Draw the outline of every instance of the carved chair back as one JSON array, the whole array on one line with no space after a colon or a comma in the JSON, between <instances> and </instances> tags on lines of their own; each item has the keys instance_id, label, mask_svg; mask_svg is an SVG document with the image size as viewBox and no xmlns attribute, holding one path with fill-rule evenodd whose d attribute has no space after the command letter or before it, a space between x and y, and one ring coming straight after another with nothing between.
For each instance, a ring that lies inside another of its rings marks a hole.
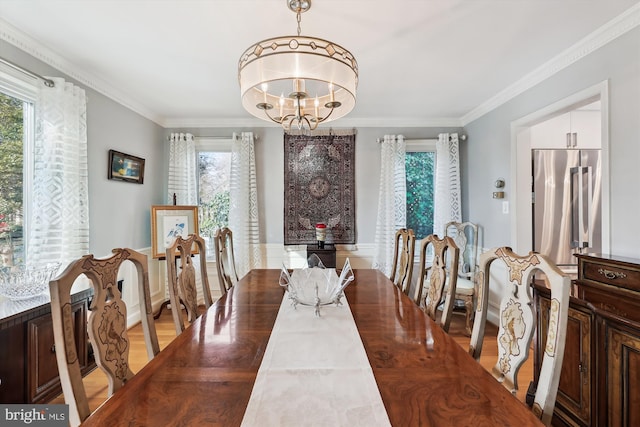
<instances>
[{"instance_id":1,"label":"carved chair back","mask_svg":"<svg viewBox=\"0 0 640 427\"><path fill-rule=\"evenodd\" d=\"M93 348L96 363L107 376L109 396L118 390L134 375L129 366L129 355L130 343L127 332L127 309L117 285L120 267L126 261L132 262L136 269L143 330L149 359L158 354L160 350L152 311L149 286L147 256L131 249L113 249L113 256L103 259L97 259L90 254L70 263L59 276L50 281L51 306L56 356L65 402L69 405L69 421L71 425L78 425L91 414L81 374L75 337L74 317L71 310L71 288L78 277L84 274L90 281L94 293L91 303L87 327L90 342Z\"/></svg>"},{"instance_id":2,"label":"carved chair back","mask_svg":"<svg viewBox=\"0 0 640 427\"><path fill-rule=\"evenodd\" d=\"M235 263L235 258L233 246L233 233L229 228L225 227L216 231L214 238L215 245L216 263L220 288L223 295L239 280L236 270Z\"/></svg>"},{"instance_id":3,"label":"carved chair back","mask_svg":"<svg viewBox=\"0 0 640 427\"><path fill-rule=\"evenodd\" d=\"M413 300L424 309L427 315L436 321L436 314L445 292L444 304L441 317L440 324L445 331L449 329L454 300L453 296L456 290L457 282L457 275L448 273L458 271L459 255L459 249L451 237L440 238L433 233L420 241L420 260L418 272L419 276ZM427 257L431 256L429 247L433 248L433 258L431 265L427 265ZM426 288L426 294L423 298L425 277L428 281Z\"/></svg>"},{"instance_id":4,"label":"carved chair back","mask_svg":"<svg viewBox=\"0 0 640 427\"><path fill-rule=\"evenodd\" d=\"M194 257L197 251L199 255L199 271L204 303L207 308L212 305L212 298L206 268L206 250L204 239L195 234L189 234L187 238L177 237L171 246L166 249L166 256L168 276L169 294L176 334L180 334L185 328L184 320L180 308L181 304L185 307L188 322L192 322L198 317L198 302L196 272L194 265Z\"/></svg>"},{"instance_id":5,"label":"carved chair back","mask_svg":"<svg viewBox=\"0 0 640 427\"><path fill-rule=\"evenodd\" d=\"M453 221L445 224L445 235L452 238L460 250L460 259L458 269L458 277L472 280L477 269L478 233L478 228L477 224L470 222L457 222Z\"/></svg>"},{"instance_id":6,"label":"carved chair back","mask_svg":"<svg viewBox=\"0 0 640 427\"><path fill-rule=\"evenodd\" d=\"M564 353L570 288L570 278L557 268L555 264L543 255L532 252L525 256L519 256L506 246L490 250L480 256L478 274L479 294L469 352L479 361L484 336L487 314L490 277L498 277L498 266L506 267L507 290L500 303L498 339L498 360L492 371L493 375L508 389L514 393L518 390L517 377L518 371L528 356L535 325L531 287L530 285L536 274L543 273L551 292L548 328L542 364L532 410L546 425L550 424L556 398Z\"/></svg>"},{"instance_id":7,"label":"carved chair back","mask_svg":"<svg viewBox=\"0 0 640 427\"><path fill-rule=\"evenodd\" d=\"M410 290L412 278L416 238L413 229L402 228L398 230L395 235L394 255L390 280L403 292L408 295Z\"/></svg>"},{"instance_id":8,"label":"carved chair back","mask_svg":"<svg viewBox=\"0 0 640 427\"><path fill-rule=\"evenodd\" d=\"M471 324L475 307L476 291L476 286L474 278L477 270L478 228L476 224L469 222L457 222L453 221L445 224L445 235L451 237L459 248L461 252L458 268L458 277L455 298L464 302L466 318L466 331L469 336L471 333Z\"/></svg>"}]
</instances>

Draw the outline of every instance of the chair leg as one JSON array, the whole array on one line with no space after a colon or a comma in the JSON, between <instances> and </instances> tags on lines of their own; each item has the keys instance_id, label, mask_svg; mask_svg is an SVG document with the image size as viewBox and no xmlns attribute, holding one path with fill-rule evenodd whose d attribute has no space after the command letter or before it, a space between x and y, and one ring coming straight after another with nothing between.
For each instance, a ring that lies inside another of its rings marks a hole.
<instances>
[{"instance_id":1,"label":"chair leg","mask_svg":"<svg viewBox=\"0 0 640 427\"><path fill-rule=\"evenodd\" d=\"M473 296L464 296L464 302L466 314L466 324L465 326L467 335L471 337L472 329L472 317L474 314L474 307Z\"/></svg>"}]
</instances>

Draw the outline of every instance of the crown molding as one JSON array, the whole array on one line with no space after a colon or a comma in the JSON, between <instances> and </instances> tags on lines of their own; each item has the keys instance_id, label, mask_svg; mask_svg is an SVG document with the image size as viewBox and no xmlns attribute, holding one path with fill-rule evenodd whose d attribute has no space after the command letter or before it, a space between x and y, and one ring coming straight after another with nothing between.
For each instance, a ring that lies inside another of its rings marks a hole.
<instances>
[{"instance_id":1,"label":"crown molding","mask_svg":"<svg viewBox=\"0 0 640 427\"><path fill-rule=\"evenodd\" d=\"M129 109L154 122L161 125L159 117L145 106L126 95L96 76L88 74L61 56L13 26L6 21L0 18L0 39L9 43L21 50L83 84L87 87L92 89L124 106Z\"/></svg>"},{"instance_id":2,"label":"crown molding","mask_svg":"<svg viewBox=\"0 0 640 427\"><path fill-rule=\"evenodd\" d=\"M326 128L331 126L369 128L390 128L394 127L405 128L417 127L421 128L430 127L462 127L460 119L456 118L421 119L415 118L408 119L404 118L370 118L344 117L334 122L330 122L321 126ZM254 128L258 127L263 128L280 128L280 125L255 118L232 118L224 119L216 118L186 119L174 118L166 118L159 123L166 128L206 128L247 127Z\"/></svg>"},{"instance_id":3,"label":"crown molding","mask_svg":"<svg viewBox=\"0 0 640 427\"><path fill-rule=\"evenodd\" d=\"M475 120L504 104L517 96L588 55L603 46L640 25L640 2L624 12L553 58L526 75L491 98L461 117L461 125L465 126Z\"/></svg>"}]
</instances>

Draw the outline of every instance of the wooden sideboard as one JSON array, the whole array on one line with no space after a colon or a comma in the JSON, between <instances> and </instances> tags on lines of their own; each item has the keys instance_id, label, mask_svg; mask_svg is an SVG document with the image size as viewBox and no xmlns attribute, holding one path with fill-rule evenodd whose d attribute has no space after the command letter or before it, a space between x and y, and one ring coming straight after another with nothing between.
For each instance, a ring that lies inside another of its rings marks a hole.
<instances>
[{"instance_id":1,"label":"wooden sideboard","mask_svg":"<svg viewBox=\"0 0 640 427\"><path fill-rule=\"evenodd\" d=\"M49 298L46 294L26 301L12 301L0 298L0 403L45 403L62 393L60 383L56 358ZM88 340L86 325L87 321L89 300L93 290L85 289L72 295L72 310L75 321L76 342L83 376L96 367Z\"/></svg>"},{"instance_id":2,"label":"wooden sideboard","mask_svg":"<svg viewBox=\"0 0 640 427\"><path fill-rule=\"evenodd\" d=\"M564 426L640 426L640 260L599 254L578 254L578 276L572 285L565 353L553 421L553 425ZM534 286L537 314L538 330L547 331L550 292L544 285L538 282ZM539 372L546 334L537 334L535 349L535 372Z\"/></svg>"}]
</instances>

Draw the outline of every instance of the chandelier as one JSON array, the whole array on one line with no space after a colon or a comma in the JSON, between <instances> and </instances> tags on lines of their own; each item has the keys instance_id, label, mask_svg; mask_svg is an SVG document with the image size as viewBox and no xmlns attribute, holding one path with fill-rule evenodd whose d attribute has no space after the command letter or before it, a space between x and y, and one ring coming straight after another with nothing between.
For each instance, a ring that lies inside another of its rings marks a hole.
<instances>
[{"instance_id":1,"label":"chandelier","mask_svg":"<svg viewBox=\"0 0 640 427\"><path fill-rule=\"evenodd\" d=\"M301 14L311 8L311 0L287 0L288 8L297 14L297 36L282 36L263 40L251 46L241 55L238 65L238 73L243 107L251 114L261 119L278 123L287 131L293 128L314 130L321 123L332 121L344 116L354 108L358 78L358 67L354 56L346 49L332 42L314 37L301 36Z\"/></svg>"}]
</instances>

